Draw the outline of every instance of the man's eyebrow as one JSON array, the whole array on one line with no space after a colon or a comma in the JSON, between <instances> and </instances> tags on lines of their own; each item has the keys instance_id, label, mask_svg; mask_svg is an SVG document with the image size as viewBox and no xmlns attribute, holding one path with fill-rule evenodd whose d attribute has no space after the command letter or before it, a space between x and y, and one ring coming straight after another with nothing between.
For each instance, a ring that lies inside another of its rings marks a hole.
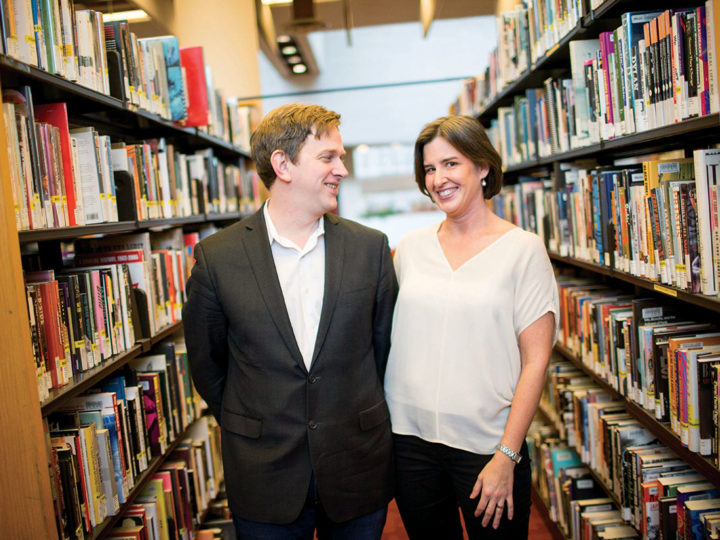
<instances>
[{"instance_id":1,"label":"man's eyebrow","mask_svg":"<svg viewBox=\"0 0 720 540\"><path fill-rule=\"evenodd\" d=\"M347 153L344 149L341 151L338 150L333 148L327 148L319 151L318 154L329 153L327 154L336 155L340 155L340 157L344 157Z\"/></svg>"}]
</instances>

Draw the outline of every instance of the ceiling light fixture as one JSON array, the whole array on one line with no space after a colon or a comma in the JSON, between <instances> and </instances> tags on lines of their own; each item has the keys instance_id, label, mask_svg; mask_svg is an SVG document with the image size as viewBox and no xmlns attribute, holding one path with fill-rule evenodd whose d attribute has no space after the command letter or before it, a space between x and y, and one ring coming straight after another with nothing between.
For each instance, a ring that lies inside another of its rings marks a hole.
<instances>
[{"instance_id":1,"label":"ceiling light fixture","mask_svg":"<svg viewBox=\"0 0 720 540\"><path fill-rule=\"evenodd\" d=\"M151 19L147 12L141 9L134 10L122 11L111 13L103 13L103 22L125 21L142 22L150 21Z\"/></svg>"},{"instance_id":2,"label":"ceiling light fixture","mask_svg":"<svg viewBox=\"0 0 720 540\"><path fill-rule=\"evenodd\" d=\"M291 42L292 38L288 35L282 34L283 35L279 35L276 37L276 41L280 44L286 44Z\"/></svg>"},{"instance_id":3,"label":"ceiling light fixture","mask_svg":"<svg viewBox=\"0 0 720 540\"><path fill-rule=\"evenodd\" d=\"M282 47L281 51L283 55L293 55L297 53L297 48L293 45L287 45Z\"/></svg>"},{"instance_id":4,"label":"ceiling light fixture","mask_svg":"<svg viewBox=\"0 0 720 540\"><path fill-rule=\"evenodd\" d=\"M292 68L293 73L298 74L302 74L306 72L308 67L304 64L294 64Z\"/></svg>"}]
</instances>

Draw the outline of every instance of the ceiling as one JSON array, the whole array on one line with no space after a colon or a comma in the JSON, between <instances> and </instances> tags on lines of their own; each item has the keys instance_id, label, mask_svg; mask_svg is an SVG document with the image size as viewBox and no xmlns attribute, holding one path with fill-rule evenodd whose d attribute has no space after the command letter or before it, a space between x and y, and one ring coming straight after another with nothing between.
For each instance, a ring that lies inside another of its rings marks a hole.
<instances>
[{"instance_id":1,"label":"ceiling","mask_svg":"<svg viewBox=\"0 0 720 540\"><path fill-rule=\"evenodd\" d=\"M326 25L324 29L341 29L346 28L346 20L354 27L370 26L420 21L420 10L421 0L315 0L314 7L316 18ZM494 14L496 1L492 0L438 0L427 3L436 5L434 15L434 19L457 18ZM293 3L289 2L282 4L272 5L271 9L275 25L276 31L282 31L293 18ZM344 14L347 10L348 14L347 20Z\"/></svg>"},{"instance_id":2,"label":"ceiling","mask_svg":"<svg viewBox=\"0 0 720 540\"><path fill-rule=\"evenodd\" d=\"M257 5L260 47L276 69L285 77L296 77L279 51L275 40L279 35L291 35L308 69L307 74L312 75L318 72L317 64L306 36L308 32L331 30L347 30L348 42L352 41L352 29L360 27L424 21L426 31L432 20L469 17L495 14L497 0L295 0L269 6L263 5L261 0L255 0ZM424 6L425 12L421 18L421 10Z\"/></svg>"}]
</instances>

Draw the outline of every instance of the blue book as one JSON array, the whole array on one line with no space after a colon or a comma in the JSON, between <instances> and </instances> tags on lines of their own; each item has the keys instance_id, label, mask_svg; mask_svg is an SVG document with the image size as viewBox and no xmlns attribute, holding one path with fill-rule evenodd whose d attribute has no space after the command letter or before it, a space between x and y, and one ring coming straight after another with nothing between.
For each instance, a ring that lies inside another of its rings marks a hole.
<instances>
[{"instance_id":1,"label":"blue book","mask_svg":"<svg viewBox=\"0 0 720 540\"><path fill-rule=\"evenodd\" d=\"M532 160L538 157L537 119L536 109L537 107L537 89L528 89L526 92L527 103L528 125L529 130L528 137L529 158Z\"/></svg>"},{"instance_id":2,"label":"blue book","mask_svg":"<svg viewBox=\"0 0 720 540\"><path fill-rule=\"evenodd\" d=\"M684 503L684 526L686 531L685 538L704 539L705 526L702 517L705 514L718 512L720 509L720 499L716 498L708 498L706 499L695 499L689 500ZM686 534L689 529L690 535Z\"/></svg>"},{"instance_id":3,"label":"blue book","mask_svg":"<svg viewBox=\"0 0 720 540\"><path fill-rule=\"evenodd\" d=\"M114 468L114 477L118 495L118 499L121 505L126 502L126 496L128 491L127 484L124 478L123 470L120 454L120 450L115 415L109 411L104 411L102 415L103 427L108 430L112 457Z\"/></svg>"},{"instance_id":4,"label":"blue book","mask_svg":"<svg viewBox=\"0 0 720 540\"><path fill-rule=\"evenodd\" d=\"M166 66L169 100L171 120L176 122L185 119L187 115L185 93L183 82L178 40L175 36L159 36L161 37L147 38L143 40L147 42L161 42Z\"/></svg>"},{"instance_id":5,"label":"blue book","mask_svg":"<svg viewBox=\"0 0 720 540\"><path fill-rule=\"evenodd\" d=\"M594 170L591 174L592 203L593 213L592 219L593 223L593 236L595 243L596 258L595 262L602 265L604 262L604 255L602 237L602 230L600 206L600 182L599 173Z\"/></svg>"},{"instance_id":6,"label":"blue book","mask_svg":"<svg viewBox=\"0 0 720 540\"><path fill-rule=\"evenodd\" d=\"M43 27L43 18L41 0L30 0L31 5L36 52L38 61L38 67L44 70L48 70L47 57L47 50L45 45L45 41Z\"/></svg>"},{"instance_id":7,"label":"blue book","mask_svg":"<svg viewBox=\"0 0 720 540\"><path fill-rule=\"evenodd\" d=\"M573 466L582 465L582 463L578 455L573 449L568 447L569 448L555 448L550 451L553 468L554 477L558 477L563 469Z\"/></svg>"},{"instance_id":8,"label":"blue book","mask_svg":"<svg viewBox=\"0 0 720 540\"><path fill-rule=\"evenodd\" d=\"M631 89L629 93L630 107L633 112L634 122L636 131L647 128L642 122L638 124L638 117L644 118L645 113L641 90L641 82L638 73L638 42L644 38L643 25L662 13L658 10L626 12L621 17L625 40L623 50L623 59L625 67L625 83Z\"/></svg>"},{"instance_id":9,"label":"blue book","mask_svg":"<svg viewBox=\"0 0 720 540\"><path fill-rule=\"evenodd\" d=\"M107 379L99 386L103 392L115 392L116 398L118 404L126 401L125 390L125 381L124 376L118 376L111 378Z\"/></svg>"}]
</instances>

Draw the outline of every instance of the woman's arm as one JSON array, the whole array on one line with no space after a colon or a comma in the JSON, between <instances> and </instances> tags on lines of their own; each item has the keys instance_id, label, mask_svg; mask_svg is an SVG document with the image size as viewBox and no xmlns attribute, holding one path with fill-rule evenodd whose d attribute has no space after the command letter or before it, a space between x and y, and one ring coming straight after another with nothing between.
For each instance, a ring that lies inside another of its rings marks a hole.
<instances>
[{"instance_id":1,"label":"woman's arm","mask_svg":"<svg viewBox=\"0 0 720 540\"><path fill-rule=\"evenodd\" d=\"M553 312L548 312L524 329L519 337L521 360L521 373L511 405L510 412L501 443L515 452L519 453L540 399L553 344L555 324ZM479 475L472 492L470 498L480 497L475 516L477 517L484 513L482 525L486 526L491 520L494 528L498 527L501 519L503 506L507 505L508 520L513 518L513 483L515 463L502 452L496 451L492 459Z\"/></svg>"}]
</instances>

